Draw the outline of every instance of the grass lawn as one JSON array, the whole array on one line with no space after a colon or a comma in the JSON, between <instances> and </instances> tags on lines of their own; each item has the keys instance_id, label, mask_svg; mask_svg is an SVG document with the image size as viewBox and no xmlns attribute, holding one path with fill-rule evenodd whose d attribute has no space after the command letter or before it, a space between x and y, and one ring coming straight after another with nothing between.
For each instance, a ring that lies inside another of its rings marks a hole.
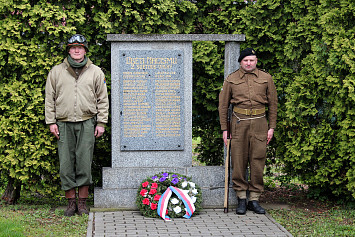
<instances>
[{"instance_id":1,"label":"grass lawn","mask_svg":"<svg viewBox=\"0 0 355 237\"><path fill-rule=\"evenodd\" d=\"M297 189L295 185L291 188L284 188L276 187L267 189L261 197L261 203L286 204L290 208L284 209L279 209L267 210L270 215L280 224L294 236L314 236L325 237L342 236L346 237L355 236L355 208L354 204L341 204L334 201L322 201L310 199L307 196L307 191L301 188Z\"/></svg>"},{"instance_id":2,"label":"grass lawn","mask_svg":"<svg viewBox=\"0 0 355 237\"><path fill-rule=\"evenodd\" d=\"M1 217L0 222L0 237L17 236L15 237L25 236L21 233L23 233L23 228L20 222L9 219L2 219Z\"/></svg>"},{"instance_id":3,"label":"grass lawn","mask_svg":"<svg viewBox=\"0 0 355 237\"><path fill-rule=\"evenodd\" d=\"M0 237L34 236L51 236L55 237L60 236L66 236L70 237L81 236L86 236L86 232L88 219L88 215L67 217L64 216L64 209L60 208L54 208L53 206L46 204L38 205L26 204L19 204L11 206L7 205L2 205L0 202Z\"/></svg>"},{"instance_id":4,"label":"grass lawn","mask_svg":"<svg viewBox=\"0 0 355 237\"><path fill-rule=\"evenodd\" d=\"M307 188L297 182L280 187L280 182L273 177L266 177L266 188L260 199L260 203L276 204L276 206L287 206L288 208L267 210L270 215L289 232L294 236L317 236L321 237L344 236L348 237L355 236L355 203L345 204L330 200L326 201L321 201L307 198ZM57 200L43 197L27 195L22 195L17 205L4 205L0 200L0 237L6 237L29 236L34 237L41 236L66 236L71 237L82 236L86 236L88 215L68 217L64 217L64 211L66 204L66 199L61 199ZM194 156L193 161L194 165L202 165ZM93 198L91 197L88 204L92 206ZM192 146L197 147L197 143ZM4 191L0 189L0 194Z\"/></svg>"},{"instance_id":5,"label":"grass lawn","mask_svg":"<svg viewBox=\"0 0 355 237\"><path fill-rule=\"evenodd\" d=\"M328 237L337 236L355 236L355 225L354 227L355 210L349 210L344 208L338 207L334 207L325 210L319 211L315 211L307 209L298 208L292 208L291 211L287 210L272 210L268 211L274 219L286 229L294 236L330 236Z\"/></svg>"}]
</instances>

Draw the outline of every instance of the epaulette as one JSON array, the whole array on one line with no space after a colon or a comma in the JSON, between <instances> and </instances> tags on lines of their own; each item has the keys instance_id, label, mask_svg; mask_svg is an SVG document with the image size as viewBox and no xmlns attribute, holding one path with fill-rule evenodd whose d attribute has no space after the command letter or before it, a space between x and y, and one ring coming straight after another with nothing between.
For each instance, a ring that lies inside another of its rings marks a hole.
<instances>
[{"instance_id":1,"label":"epaulette","mask_svg":"<svg viewBox=\"0 0 355 237\"><path fill-rule=\"evenodd\" d=\"M237 69L231 73L229 75L234 73L238 71L239 70L241 69L239 68Z\"/></svg>"},{"instance_id":2,"label":"epaulette","mask_svg":"<svg viewBox=\"0 0 355 237\"><path fill-rule=\"evenodd\" d=\"M228 75L225 80L225 81L230 82L231 82L235 80L237 79L235 78L239 78L239 69L236 70Z\"/></svg>"},{"instance_id":3,"label":"epaulette","mask_svg":"<svg viewBox=\"0 0 355 237\"><path fill-rule=\"evenodd\" d=\"M260 71L264 73L266 73L266 74L271 76L271 74L265 69L259 69L258 67L259 71Z\"/></svg>"},{"instance_id":4,"label":"epaulette","mask_svg":"<svg viewBox=\"0 0 355 237\"><path fill-rule=\"evenodd\" d=\"M259 69L258 67L259 70L264 72L267 73L269 72L265 70L267 69Z\"/></svg>"},{"instance_id":5,"label":"epaulette","mask_svg":"<svg viewBox=\"0 0 355 237\"><path fill-rule=\"evenodd\" d=\"M239 70L241 69L238 69L228 74L226 79L231 75L234 73L235 73Z\"/></svg>"}]
</instances>

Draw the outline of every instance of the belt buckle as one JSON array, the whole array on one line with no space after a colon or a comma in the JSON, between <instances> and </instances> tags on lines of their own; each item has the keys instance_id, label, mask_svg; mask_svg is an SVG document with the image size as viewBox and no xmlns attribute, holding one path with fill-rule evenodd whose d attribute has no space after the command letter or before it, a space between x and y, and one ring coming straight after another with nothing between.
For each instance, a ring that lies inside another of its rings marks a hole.
<instances>
[{"instance_id":1,"label":"belt buckle","mask_svg":"<svg viewBox=\"0 0 355 237\"><path fill-rule=\"evenodd\" d=\"M250 109L249 111L249 115L255 115L253 113L253 109ZM255 110L254 111L255 113Z\"/></svg>"}]
</instances>

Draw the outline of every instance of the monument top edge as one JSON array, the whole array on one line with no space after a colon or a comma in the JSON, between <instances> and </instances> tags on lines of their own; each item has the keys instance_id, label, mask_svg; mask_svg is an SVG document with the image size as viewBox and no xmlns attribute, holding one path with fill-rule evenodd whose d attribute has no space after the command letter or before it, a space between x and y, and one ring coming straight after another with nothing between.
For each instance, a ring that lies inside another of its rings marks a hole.
<instances>
[{"instance_id":1,"label":"monument top edge","mask_svg":"<svg viewBox=\"0 0 355 237\"><path fill-rule=\"evenodd\" d=\"M118 42L137 42L142 41L140 42L155 41L177 41L175 42L182 41L216 41L241 42L245 41L245 35L241 34L107 34L107 41Z\"/></svg>"}]
</instances>

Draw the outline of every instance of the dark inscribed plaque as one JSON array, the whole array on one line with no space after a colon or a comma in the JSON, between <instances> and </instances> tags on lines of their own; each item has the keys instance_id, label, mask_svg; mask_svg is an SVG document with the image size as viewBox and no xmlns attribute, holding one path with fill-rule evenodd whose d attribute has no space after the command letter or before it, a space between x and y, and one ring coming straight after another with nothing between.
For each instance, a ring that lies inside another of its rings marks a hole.
<instances>
[{"instance_id":1,"label":"dark inscribed plaque","mask_svg":"<svg viewBox=\"0 0 355 237\"><path fill-rule=\"evenodd\" d=\"M120 63L119 67L120 93L120 122L121 126L120 143L121 150L184 150L184 78L183 51L179 50L119 50Z\"/></svg>"}]
</instances>

